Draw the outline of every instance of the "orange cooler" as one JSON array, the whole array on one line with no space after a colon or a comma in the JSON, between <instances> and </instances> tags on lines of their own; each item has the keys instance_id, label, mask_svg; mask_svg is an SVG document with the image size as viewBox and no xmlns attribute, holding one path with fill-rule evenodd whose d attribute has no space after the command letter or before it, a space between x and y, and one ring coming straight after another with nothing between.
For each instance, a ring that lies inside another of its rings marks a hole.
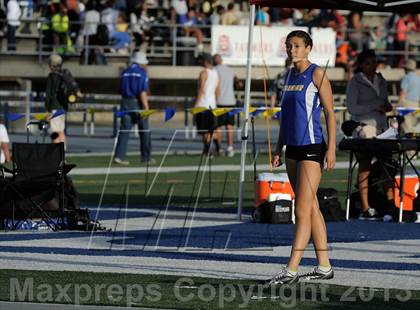
<instances>
[{"instance_id":1,"label":"orange cooler","mask_svg":"<svg viewBox=\"0 0 420 310\"><path fill-rule=\"evenodd\" d=\"M269 201L270 195L275 196L272 194L289 194L292 200L294 197L294 193L286 173L260 173L257 178L256 185L255 183L256 189L256 208L266 201Z\"/></svg>"},{"instance_id":2,"label":"orange cooler","mask_svg":"<svg viewBox=\"0 0 420 310\"><path fill-rule=\"evenodd\" d=\"M409 174L405 176L404 190L403 209L405 211L413 211L413 201L416 197L420 184L420 180L416 174ZM400 177L399 175L395 177L396 185L394 185L394 201L397 208L399 208L400 202L400 194L399 190L400 182Z\"/></svg>"}]
</instances>

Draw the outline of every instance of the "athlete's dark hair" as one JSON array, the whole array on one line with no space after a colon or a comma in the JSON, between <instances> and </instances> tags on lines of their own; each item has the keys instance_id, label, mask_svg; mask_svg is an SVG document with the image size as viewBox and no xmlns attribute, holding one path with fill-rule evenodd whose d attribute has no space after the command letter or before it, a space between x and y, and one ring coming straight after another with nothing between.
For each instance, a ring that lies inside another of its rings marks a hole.
<instances>
[{"instance_id":1,"label":"athlete's dark hair","mask_svg":"<svg viewBox=\"0 0 420 310\"><path fill-rule=\"evenodd\" d=\"M310 46L312 50L313 44L313 43L312 39L308 33L304 31L300 30L295 30L297 31L293 31L288 34L286 39L286 43L290 41L292 37L297 37L302 38L305 44L305 47Z\"/></svg>"}]
</instances>

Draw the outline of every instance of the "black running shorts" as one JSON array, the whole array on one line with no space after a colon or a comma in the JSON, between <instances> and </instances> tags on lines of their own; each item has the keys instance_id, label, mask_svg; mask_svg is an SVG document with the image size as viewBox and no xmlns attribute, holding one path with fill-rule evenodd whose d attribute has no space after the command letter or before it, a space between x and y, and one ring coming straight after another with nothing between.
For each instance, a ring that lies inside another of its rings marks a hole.
<instances>
[{"instance_id":1,"label":"black running shorts","mask_svg":"<svg viewBox=\"0 0 420 310\"><path fill-rule=\"evenodd\" d=\"M218 126L225 126L230 125L234 126L235 124L235 115L230 115L227 113L223 114L218 117Z\"/></svg>"},{"instance_id":2,"label":"black running shorts","mask_svg":"<svg viewBox=\"0 0 420 310\"><path fill-rule=\"evenodd\" d=\"M326 150L326 146L325 142L317 144L312 144L300 146L287 145L286 148L285 157L291 159L298 161L308 160L313 161L320 163L321 167L323 167Z\"/></svg>"},{"instance_id":3,"label":"black running shorts","mask_svg":"<svg viewBox=\"0 0 420 310\"><path fill-rule=\"evenodd\" d=\"M199 134L209 133L213 131L217 128L217 124L218 122L217 117L215 117L212 112L208 110L199 113L195 115L195 118L197 130Z\"/></svg>"}]
</instances>

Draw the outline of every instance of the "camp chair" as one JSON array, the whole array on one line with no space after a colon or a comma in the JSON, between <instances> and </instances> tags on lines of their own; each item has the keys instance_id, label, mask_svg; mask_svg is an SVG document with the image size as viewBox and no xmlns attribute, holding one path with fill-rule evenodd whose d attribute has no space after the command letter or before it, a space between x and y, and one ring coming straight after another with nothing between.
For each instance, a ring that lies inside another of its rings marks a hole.
<instances>
[{"instance_id":1,"label":"camp chair","mask_svg":"<svg viewBox=\"0 0 420 310\"><path fill-rule=\"evenodd\" d=\"M12 219L12 229L18 228L20 223L28 219L37 218L43 219L48 226L54 230L59 229L61 225L64 225L63 214L64 205L63 201L64 197L64 176L69 170L64 167L64 143L52 144L24 143L13 143L12 149L13 161L13 170L8 171L12 174L12 178L3 186L3 202L10 202L12 214L8 217ZM52 201L54 197L58 197L58 208L48 208L45 203ZM58 217L61 221L54 222L51 217Z\"/></svg>"}]
</instances>

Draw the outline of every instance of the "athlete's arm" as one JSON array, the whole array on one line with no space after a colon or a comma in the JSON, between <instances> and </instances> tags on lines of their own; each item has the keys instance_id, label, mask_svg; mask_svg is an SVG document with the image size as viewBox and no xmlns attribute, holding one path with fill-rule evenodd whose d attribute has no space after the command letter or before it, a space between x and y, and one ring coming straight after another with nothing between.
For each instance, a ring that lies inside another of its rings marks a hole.
<instances>
[{"instance_id":1,"label":"athlete's arm","mask_svg":"<svg viewBox=\"0 0 420 310\"><path fill-rule=\"evenodd\" d=\"M204 90L206 79L207 81L207 72L208 71L204 70L200 72L199 78L198 95L197 93L196 103L198 103L203 95L204 95L205 89Z\"/></svg>"},{"instance_id":2,"label":"athlete's arm","mask_svg":"<svg viewBox=\"0 0 420 310\"><path fill-rule=\"evenodd\" d=\"M333 105L333 97L331 85L325 72L321 68L317 68L313 74L313 80L315 85L318 89L321 105L323 106L324 114L326 121L328 136L328 145L326 154L325 159L325 163L324 168L327 170L331 170L335 166L336 158L336 122L334 110Z\"/></svg>"},{"instance_id":3,"label":"athlete's arm","mask_svg":"<svg viewBox=\"0 0 420 310\"><path fill-rule=\"evenodd\" d=\"M281 165L282 164L281 155L282 150L284 145L283 139L282 130L281 126L280 126L278 139L275 151L272 162L273 167L277 167Z\"/></svg>"}]
</instances>

